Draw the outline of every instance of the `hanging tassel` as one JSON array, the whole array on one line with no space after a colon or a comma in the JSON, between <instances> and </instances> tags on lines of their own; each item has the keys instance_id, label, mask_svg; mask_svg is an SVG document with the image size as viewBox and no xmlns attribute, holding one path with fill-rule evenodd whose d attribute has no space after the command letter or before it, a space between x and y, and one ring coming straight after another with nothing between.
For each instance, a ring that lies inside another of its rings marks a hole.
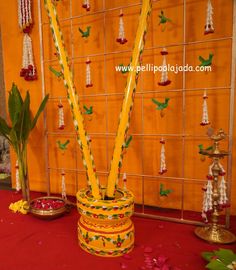
<instances>
[{"instance_id":1,"label":"hanging tassel","mask_svg":"<svg viewBox=\"0 0 236 270\"><path fill-rule=\"evenodd\" d=\"M24 33L28 33L31 31L32 27L32 22L31 5L31 0L18 0L18 22L19 26L22 30Z\"/></svg>"},{"instance_id":2,"label":"hanging tassel","mask_svg":"<svg viewBox=\"0 0 236 270\"><path fill-rule=\"evenodd\" d=\"M212 180L208 180L206 187L203 188L204 193L203 198L202 214L202 218L205 219L205 222L208 222L207 215L207 213L213 209L213 201L212 197L213 193Z\"/></svg>"},{"instance_id":3,"label":"hanging tassel","mask_svg":"<svg viewBox=\"0 0 236 270\"><path fill-rule=\"evenodd\" d=\"M165 157L165 141L163 138L160 140L161 146L161 151L160 158L161 162L160 163L160 167L159 174L161 175L167 172Z\"/></svg>"},{"instance_id":4,"label":"hanging tassel","mask_svg":"<svg viewBox=\"0 0 236 270\"><path fill-rule=\"evenodd\" d=\"M89 88L87 87L92 87L93 85L91 81L91 72L90 68L91 60L90 62L89 58L87 58L86 65L86 87Z\"/></svg>"},{"instance_id":5,"label":"hanging tassel","mask_svg":"<svg viewBox=\"0 0 236 270\"><path fill-rule=\"evenodd\" d=\"M18 161L17 159L15 167L16 171L15 170L16 175L15 173L16 181L16 190L18 193L21 189L21 186L19 178L19 168Z\"/></svg>"},{"instance_id":6,"label":"hanging tassel","mask_svg":"<svg viewBox=\"0 0 236 270\"><path fill-rule=\"evenodd\" d=\"M212 33L214 33L213 18L213 7L211 1L212 0L208 0L207 6L206 21L205 29L204 34L206 35Z\"/></svg>"},{"instance_id":7,"label":"hanging tassel","mask_svg":"<svg viewBox=\"0 0 236 270\"><path fill-rule=\"evenodd\" d=\"M221 169L220 173L218 174L221 176L221 180L219 184L219 194L220 192L219 204L222 208L226 208L231 206L230 205L228 202L227 193L227 187L225 179L225 175L226 173L222 165L219 162L219 165Z\"/></svg>"},{"instance_id":8,"label":"hanging tassel","mask_svg":"<svg viewBox=\"0 0 236 270\"><path fill-rule=\"evenodd\" d=\"M28 34L24 34L23 41L23 51L22 64L22 68L20 74L21 77L25 77L23 78L27 81L36 80L37 78L37 74L35 66L33 60L32 42L30 37Z\"/></svg>"},{"instance_id":9,"label":"hanging tassel","mask_svg":"<svg viewBox=\"0 0 236 270\"><path fill-rule=\"evenodd\" d=\"M203 109L202 116L202 120L200 124L201 125L203 126L208 125L210 124L208 114L208 110L207 101L208 97L205 89L203 96L203 106L202 104Z\"/></svg>"},{"instance_id":10,"label":"hanging tassel","mask_svg":"<svg viewBox=\"0 0 236 270\"><path fill-rule=\"evenodd\" d=\"M64 169L61 173L61 183L62 193L62 197L65 201L67 199L66 192L66 187L65 178L65 174Z\"/></svg>"},{"instance_id":11,"label":"hanging tassel","mask_svg":"<svg viewBox=\"0 0 236 270\"><path fill-rule=\"evenodd\" d=\"M123 176L123 189L126 190L127 190L127 180L126 173L124 173Z\"/></svg>"},{"instance_id":12,"label":"hanging tassel","mask_svg":"<svg viewBox=\"0 0 236 270\"><path fill-rule=\"evenodd\" d=\"M168 74L166 60L166 55L168 55L168 53L166 49L167 48L163 48L163 51L162 49L161 54L163 57L162 69L161 78L160 82L158 82L158 85L163 86L169 85L171 82L168 78Z\"/></svg>"},{"instance_id":13,"label":"hanging tassel","mask_svg":"<svg viewBox=\"0 0 236 270\"><path fill-rule=\"evenodd\" d=\"M85 10L86 8L86 11L90 11L90 5L89 0L84 0L82 6Z\"/></svg>"},{"instance_id":14,"label":"hanging tassel","mask_svg":"<svg viewBox=\"0 0 236 270\"><path fill-rule=\"evenodd\" d=\"M127 39L125 37L124 22L123 19L124 14L123 14L122 10L120 10L119 21L119 34L117 39L116 40L117 42L121 44L125 44L127 41Z\"/></svg>"},{"instance_id":15,"label":"hanging tassel","mask_svg":"<svg viewBox=\"0 0 236 270\"><path fill-rule=\"evenodd\" d=\"M63 104L61 103L61 99L60 102L58 105L58 113L59 127L57 127L61 130L63 130L65 128L64 117L64 113Z\"/></svg>"},{"instance_id":16,"label":"hanging tassel","mask_svg":"<svg viewBox=\"0 0 236 270\"><path fill-rule=\"evenodd\" d=\"M219 203L221 207L225 207L229 206L227 204L228 200L226 192L226 184L225 179L223 174L221 177L221 180L219 186L219 192L220 194Z\"/></svg>"}]
</instances>

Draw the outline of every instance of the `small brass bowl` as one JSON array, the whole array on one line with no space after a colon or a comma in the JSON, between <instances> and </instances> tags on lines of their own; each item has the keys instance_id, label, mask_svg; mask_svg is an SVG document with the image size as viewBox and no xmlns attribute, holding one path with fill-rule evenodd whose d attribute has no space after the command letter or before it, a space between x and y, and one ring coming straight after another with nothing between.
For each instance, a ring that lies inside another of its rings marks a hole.
<instances>
[{"instance_id":1,"label":"small brass bowl","mask_svg":"<svg viewBox=\"0 0 236 270\"><path fill-rule=\"evenodd\" d=\"M45 197L40 197L30 201L30 213L36 217L42 219L49 220L57 218L68 212L68 206L65 200L59 197L47 196L43 196ZM52 202L56 203L54 205L50 207L50 204L48 205L49 202L53 203ZM34 207L38 204L39 206L41 203L41 208L37 207ZM58 208L57 206L56 204L58 204Z\"/></svg>"}]
</instances>

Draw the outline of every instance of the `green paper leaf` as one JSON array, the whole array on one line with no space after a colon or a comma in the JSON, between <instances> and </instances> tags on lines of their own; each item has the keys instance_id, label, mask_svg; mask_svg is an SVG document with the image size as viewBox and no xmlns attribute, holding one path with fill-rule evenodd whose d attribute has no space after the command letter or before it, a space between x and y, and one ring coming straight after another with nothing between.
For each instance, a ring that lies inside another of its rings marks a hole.
<instances>
[{"instance_id":1,"label":"green paper leaf","mask_svg":"<svg viewBox=\"0 0 236 270\"><path fill-rule=\"evenodd\" d=\"M214 252L217 257L226 265L228 265L232 263L232 261L236 261L236 254L234 254L232 250L226 249L219 249L219 250Z\"/></svg>"},{"instance_id":2,"label":"green paper leaf","mask_svg":"<svg viewBox=\"0 0 236 270\"><path fill-rule=\"evenodd\" d=\"M210 262L212 259L213 256L214 258L215 254L214 252L204 252L202 254L201 252L201 256L207 261Z\"/></svg>"},{"instance_id":3,"label":"green paper leaf","mask_svg":"<svg viewBox=\"0 0 236 270\"><path fill-rule=\"evenodd\" d=\"M228 267L224 265L221 261L217 260L213 260L208 264L207 263L206 268L213 270L229 270L229 268L226 268Z\"/></svg>"}]
</instances>

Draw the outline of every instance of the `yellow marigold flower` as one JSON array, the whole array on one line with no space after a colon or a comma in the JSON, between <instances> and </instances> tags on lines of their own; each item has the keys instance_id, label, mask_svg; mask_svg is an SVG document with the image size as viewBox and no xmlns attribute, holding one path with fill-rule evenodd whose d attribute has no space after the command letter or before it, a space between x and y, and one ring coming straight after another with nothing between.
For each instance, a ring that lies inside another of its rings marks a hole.
<instances>
[{"instance_id":1,"label":"yellow marigold flower","mask_svg":"<svg viewBox=\"0 0 236 270\"><path fill-rule=\"evenodd\" d=\"M9 209L13 211L15 213L20 212L18 213L27 214L28 210L29 210L29 206L27 202L27 201L20 200L18 201L10 204Z\"/></svg>"}]
</instances>

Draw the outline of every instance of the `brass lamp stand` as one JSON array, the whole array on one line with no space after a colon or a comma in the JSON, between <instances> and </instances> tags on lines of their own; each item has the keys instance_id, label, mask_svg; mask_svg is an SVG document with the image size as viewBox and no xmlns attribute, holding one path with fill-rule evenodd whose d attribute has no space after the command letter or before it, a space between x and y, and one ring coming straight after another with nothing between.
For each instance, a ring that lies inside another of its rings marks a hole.
<instances>
[{"instance_id":1,"label":"brass lamp stand","mask_svg":"<svg viewBox=\"0 0 236 270\"><path fill-rule=\"evenodd\" d=\"M219 149L219 141L225 139L226 135L221 128L218 133L210 137L213 142L213 148L210 150L200 150L200 154L207 156L213 160L212 172L213 180L213 192L212 196L213 204L213 208L211 216L211 222L208 226L198 227L195 230L195 234L202 239L209 242L223 244L231 243L236 241L235 235L218 224L218 218L220 214L219 213L221 210L219 203L220 194L218 184L218 178L221 171L221 168L218 161L228 155L228 153L224 151Z\"/></svg>"}]
</instances>

